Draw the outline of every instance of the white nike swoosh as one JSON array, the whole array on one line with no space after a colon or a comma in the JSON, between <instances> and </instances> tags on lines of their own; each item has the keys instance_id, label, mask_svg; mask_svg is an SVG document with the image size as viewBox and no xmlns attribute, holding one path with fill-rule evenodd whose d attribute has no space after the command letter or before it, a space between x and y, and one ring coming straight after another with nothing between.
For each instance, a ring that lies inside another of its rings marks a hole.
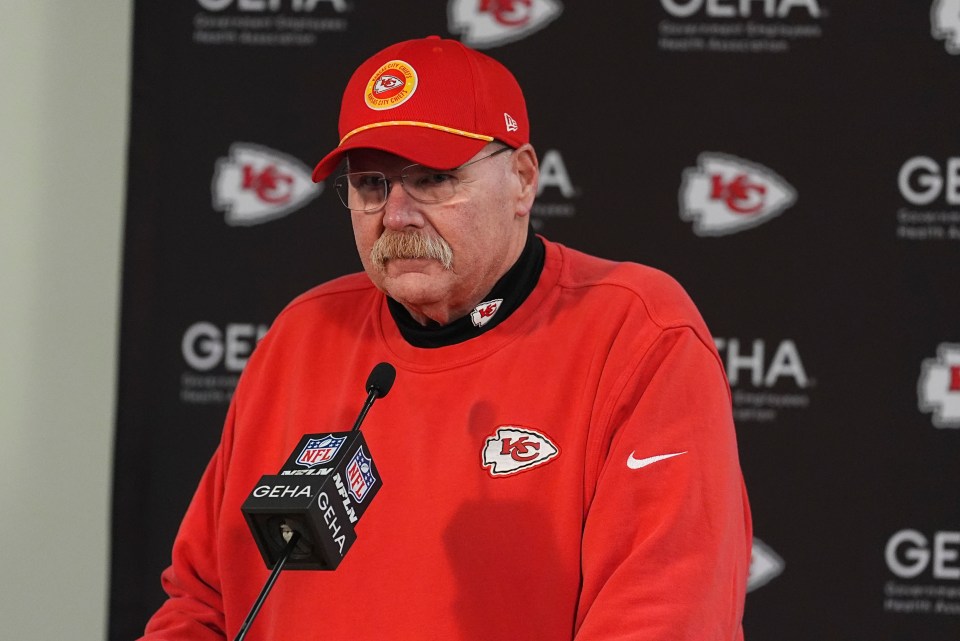
<instances>
[{"instance_id":1,"label":"white nike swoosh","mask_svg":"<svg viewBox=\"0 0 960 641\"><path fill-rule=\"evenodd\" d=\"M628 469L638 469L659 461L688 453L687 451L675 453L653 456L641 459L636 459L633 454L633 451L629 456L627 462Z\"/></svg>"}]
</instances>

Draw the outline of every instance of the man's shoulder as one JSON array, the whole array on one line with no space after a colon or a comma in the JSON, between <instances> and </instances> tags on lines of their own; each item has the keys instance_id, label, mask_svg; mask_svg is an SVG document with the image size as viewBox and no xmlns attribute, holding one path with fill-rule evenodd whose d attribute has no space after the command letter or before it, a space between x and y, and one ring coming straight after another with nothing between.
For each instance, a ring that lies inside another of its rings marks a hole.
<instances>
[{"instance_id":1,"label":"man's shoulder","mask_svg":"<svg viewBox=\"0 0 960 641\"><path fill-rule=\"evenodd\" d=\"M370 292L376 288L365 272L357 272L338 277L315 286L296 297L288 306L292 306L305 301L343 294Z\"/></svg>"},{"instance_id":2,"label":"man's shoulder","mask_svg":"<svg viewBox=\"0 0 960 641\"><path fill-rule=\"evenodd\" d=\"M377 295L378 291L365 273L361 272L342 276L320 284L301 294L288 303L278 316L278 320L291 316L326 310L330 311L356 308L359 301Z\"/></svg>"},{"instance_id":3,"label":"man's shoulder","mask_svg":"<svg viewBox=\"0 0 960 641\"><path fill-rule=\"evenodd\" d=\"M596 296L610 300L619 299L626 303L641 306L654 322L664 327L693 323L698 324L703 323L700 314L690 297L678 281L665 272L653 267L630 261L617 261L598 257L561 245L557 245L563 265L559 283L562 287L574 290L581 289L589 291Z\"/></svg>"}]
</instances>

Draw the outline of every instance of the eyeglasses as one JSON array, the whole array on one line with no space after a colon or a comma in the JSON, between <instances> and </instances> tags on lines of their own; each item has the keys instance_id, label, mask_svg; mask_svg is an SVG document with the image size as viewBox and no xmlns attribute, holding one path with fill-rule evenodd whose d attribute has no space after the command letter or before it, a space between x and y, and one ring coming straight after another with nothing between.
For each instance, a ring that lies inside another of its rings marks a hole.
<instances>
[{"instance_id":1,"label":"eyeglasses","mask_svg":"<svg viewBox=\"0 0 960 641\"><path fill-rule=\"evenodd\" d=\"M437 170L428 168L418 164L412 164L402 169L398 177L404 191L415 201L427 204L434 204L452 199L456 194L461 180L456 172L469 166L507 151L513 151L512 147L504 147L487 155L450 170ZM380 210L385 204L395 177L388 178L383 172L373 171L344 173L335 179L334 186L343 205L352 211L370 213Z\"/></svg>"}]
</instances>

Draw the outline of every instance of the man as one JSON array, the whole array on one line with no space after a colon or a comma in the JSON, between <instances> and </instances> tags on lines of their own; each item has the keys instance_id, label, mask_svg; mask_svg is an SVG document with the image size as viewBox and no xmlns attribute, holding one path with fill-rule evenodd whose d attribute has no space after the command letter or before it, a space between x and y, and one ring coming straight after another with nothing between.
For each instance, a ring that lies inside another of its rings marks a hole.
<instances>
[{"instance_id":1,"label":"man","mask_svg":"<svg viewBox=\"0 0 960 641\"><path fill-rule=\"evenodd\" d=\"M589 257L528 232L538 173L523 96L513 76L497 62L456 42L434 37L392 45L360 66L346 87L340 115L341 144L318 164L313 179L322 181L347 159L334 184L350 214L364 271L318 286L283 310L251 358L233 399L219 447L185 516L163 584L170 597L148 624L146 640L227 639L234 637L268 575L239 509L261 474L276 472L303 434L348 429L363 398L362 383L374 364L388 360L399 370L392 392L371 411L363 430L384 485L357 528L358 539L336 571L282 574L250 632L250 639L372 640L615 639L739 640L751 541L749 513L738 462L728 387L709 333L694 306L674 280L650 268Z\"/></svg>"}]
</instances>

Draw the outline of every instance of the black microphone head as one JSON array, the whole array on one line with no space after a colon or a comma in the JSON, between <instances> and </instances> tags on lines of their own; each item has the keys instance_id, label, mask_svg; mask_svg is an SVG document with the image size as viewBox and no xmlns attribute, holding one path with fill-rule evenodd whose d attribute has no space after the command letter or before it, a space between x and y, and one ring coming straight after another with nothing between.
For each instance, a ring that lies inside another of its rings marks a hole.
<instances>
[{"instance_id":1,"label":"black microphone head","mask_svg":"<svg viewBox=\"0 0 960 641\"><path fill-rule=\"evenodd\" d=\"M394 382L396 375L396 370L392 365L386 362L381 362L375 366L368 377L366 384L366 391L369 393L376 390L376 398L384 398L390 390Z\"/></svg>"}]
</instances>

